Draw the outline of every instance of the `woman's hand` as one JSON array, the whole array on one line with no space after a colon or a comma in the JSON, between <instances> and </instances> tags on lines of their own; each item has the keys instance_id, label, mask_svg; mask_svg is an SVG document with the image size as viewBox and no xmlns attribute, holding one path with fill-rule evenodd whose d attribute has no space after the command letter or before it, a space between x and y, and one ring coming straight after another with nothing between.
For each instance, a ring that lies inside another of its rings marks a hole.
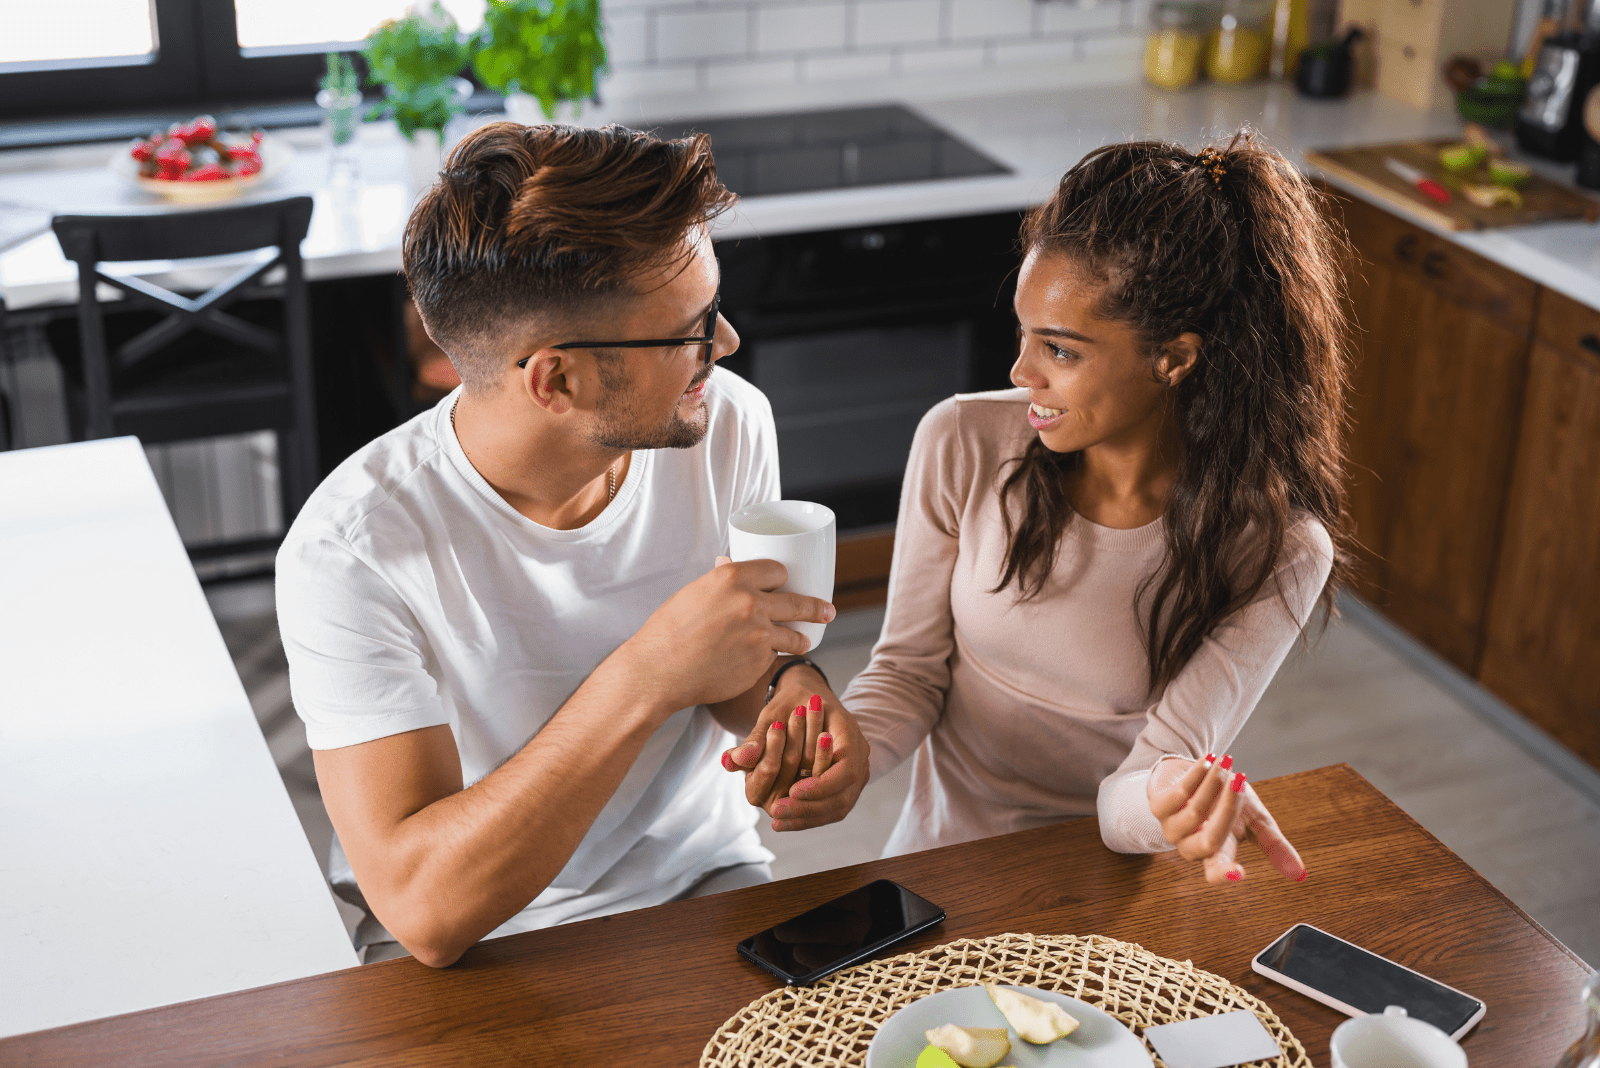
<instances>
[{"instance_id":1,"label":"woman's hand","mask_svg":"<svg viewBox=\"0 0 1600 1068\"><path fill-rule=\"evenodd\" d=\"M1247 781L1243 772L1232 772L1232 757L1224 756L1220 762L1209 754L1179 773L1181 761L1163 761L1150 775L1149 794L1152 813L1160 820L1164 836L1188 860L1203 860L1206 879L1210 883L1236 882L1244 879L1244 869L1235 855L1240 840L1252 839L1286 878L1300 882L1308 876L1303 862Z\"/></svg>"},{"instance_id":2,"label":"woman's hand","mask_svg":"<svg viewBox=\"0 0 1600 1068\"><path fill-rule=\"evenodd\" d=\"M838 701L822 678L803 664L784 673L774 697L762 711L745 742L723 753L722 764L727 771L745 773L747 800L772 816L775 831L800 830L836 822L849 813L867 782L870 747L854 719Z\"/></svg>"}]
</instances>

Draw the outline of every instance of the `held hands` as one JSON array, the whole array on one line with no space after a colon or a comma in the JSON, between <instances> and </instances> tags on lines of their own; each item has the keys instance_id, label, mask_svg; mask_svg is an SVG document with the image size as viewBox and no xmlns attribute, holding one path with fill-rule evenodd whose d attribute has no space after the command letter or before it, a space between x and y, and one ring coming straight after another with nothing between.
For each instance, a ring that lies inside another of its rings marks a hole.
<instances>
[{"instance_id":1,"label":"held hands","mask_svg":"<svg viewBox=\"0 0 1600 1068\"><path fill-rule=\"evenodd\" d=\"M774 831L800 830L836 822L849 813L867 782L870 747L853 718L818 675L803 664L784 673L772 701L763 709L744 743L723 753L722 766L730 772L744 772L747 801L772 815Z\"/></svg>"},{"instance_id":2,"label":"held hands","mask_svg":"<svg viewBox=\"0 0 1600 1068\"><path fill-rule=\"evenodd\" d=\"M717 566L670 597L624 645L632 663L640 665L648 677L648 688L672 709L727 700L749 689L771 665L774 653L804 654L809 644L803 636L781 623L796 621L829 623L836 614L832 605L818 598L776 591L788 578L784 566L772 560L758 560L735 563L719 557Z\"/></svg>"},{"instance_id":3,"label":"held hands","mask_svg":"<svg viewBox=\"0 0 1600 1068\"><path fill-rule=\"evenodd\" d=\"M1245 872L1235 855L1241 839L1252 839L1286 878L1300 882L1308 876L1303 862L1247 781L1243 772L1231 773L1232 757L1224 756L1221 761L1209 754L1183 770L1179 760L1162 761L1150 775L1149 792L1151 811L1160 820L1164 836L1186 860L1203 860L1206 880L1213 884L1242 881Z\"/></svg>"}]
</instances>

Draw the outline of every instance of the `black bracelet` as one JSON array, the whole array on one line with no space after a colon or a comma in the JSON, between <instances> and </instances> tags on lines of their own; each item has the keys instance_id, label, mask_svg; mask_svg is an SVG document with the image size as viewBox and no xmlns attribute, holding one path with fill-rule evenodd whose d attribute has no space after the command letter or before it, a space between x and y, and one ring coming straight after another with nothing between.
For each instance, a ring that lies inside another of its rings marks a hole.
<instances>
[{"instance_id":1,"label":"black bracelet","mask_svg":"<svg viewBox=\"0 0 1600 1068\"><path fill-rule=\"evenodd\" d=\"M812 668L823 678L825 684L831 686L826 675L814 661L803 657L797 657L786 662L777 669L770 682L765 701L770 704L775 694L777 685L783 674L792 667L803 664Z\"/></svg>"}]
</instances>

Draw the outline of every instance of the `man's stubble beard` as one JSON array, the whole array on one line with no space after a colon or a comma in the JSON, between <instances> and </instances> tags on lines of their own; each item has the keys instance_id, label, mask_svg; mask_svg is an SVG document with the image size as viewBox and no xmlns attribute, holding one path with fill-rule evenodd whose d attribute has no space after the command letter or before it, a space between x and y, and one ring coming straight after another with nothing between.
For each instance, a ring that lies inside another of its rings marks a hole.
<instances>
[{"instance_id":1,"label":"man's stubble beard","mask_svg":"<svg viewBox=\"0 0 1600 1068\"><path fill-rule=\"evenodd\" d=\"M625 372L623 359L612 356L598 358L597 365L601 384L604 390L597 413L598 421L592 437L594 443L606 448L621 450L691 448L703 440L708 430L709 418L705 401L700 403L694 416L687 420L679 416L676 402L665 423L654 428L641 427L634 403L631 377ZM708 367L691 382L691 390L708 378L712 369Z\"/></svg>"}]
</instances>

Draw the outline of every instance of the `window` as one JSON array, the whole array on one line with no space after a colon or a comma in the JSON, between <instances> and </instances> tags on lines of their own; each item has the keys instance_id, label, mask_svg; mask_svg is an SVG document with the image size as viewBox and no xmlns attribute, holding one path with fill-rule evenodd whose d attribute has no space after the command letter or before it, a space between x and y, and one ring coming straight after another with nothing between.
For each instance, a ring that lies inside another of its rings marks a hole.
<instances>
[{"instance_id":1,"label":"window","mask_svg":"<svg viewBox=\"0 0 1600 1068\"><path fill-rule=\"evenodd\" d=\"M410 5L403 0L236 0L237 44L247 57L310 51L323 53L337 46L352 50L381 21L403 15ZM443 6L452 14L463 32L473 33L482 23L486 0L444 0Z\"/></svg>"},{"instance_id":2,"label":"window","mask_svg":"<svg viewBox=\"0 0 1600 1068\"><path fill-rule=\"evenodd\" d=\"M55 0L51 3L19 4L7 11L5 35L0 35L0 70L46 70L65 67L144 65L155 59L155 29L149 0Z\"/></svg>"},{"instance_id":3,"label":"window","mask_svg":"<svg viewBox=\"0 0 1600 1068\"><path fill-rule=\"evenodd\" d=\"M76 115L221 110L269 102L308 102L314 96L328 50L354 51L377 22L406 13L407 0L31 0L7 5L4 33L0 35L0 122ZM465 33L481 26L485 0L442 0Z\"/></svg>"}]
</instances>

